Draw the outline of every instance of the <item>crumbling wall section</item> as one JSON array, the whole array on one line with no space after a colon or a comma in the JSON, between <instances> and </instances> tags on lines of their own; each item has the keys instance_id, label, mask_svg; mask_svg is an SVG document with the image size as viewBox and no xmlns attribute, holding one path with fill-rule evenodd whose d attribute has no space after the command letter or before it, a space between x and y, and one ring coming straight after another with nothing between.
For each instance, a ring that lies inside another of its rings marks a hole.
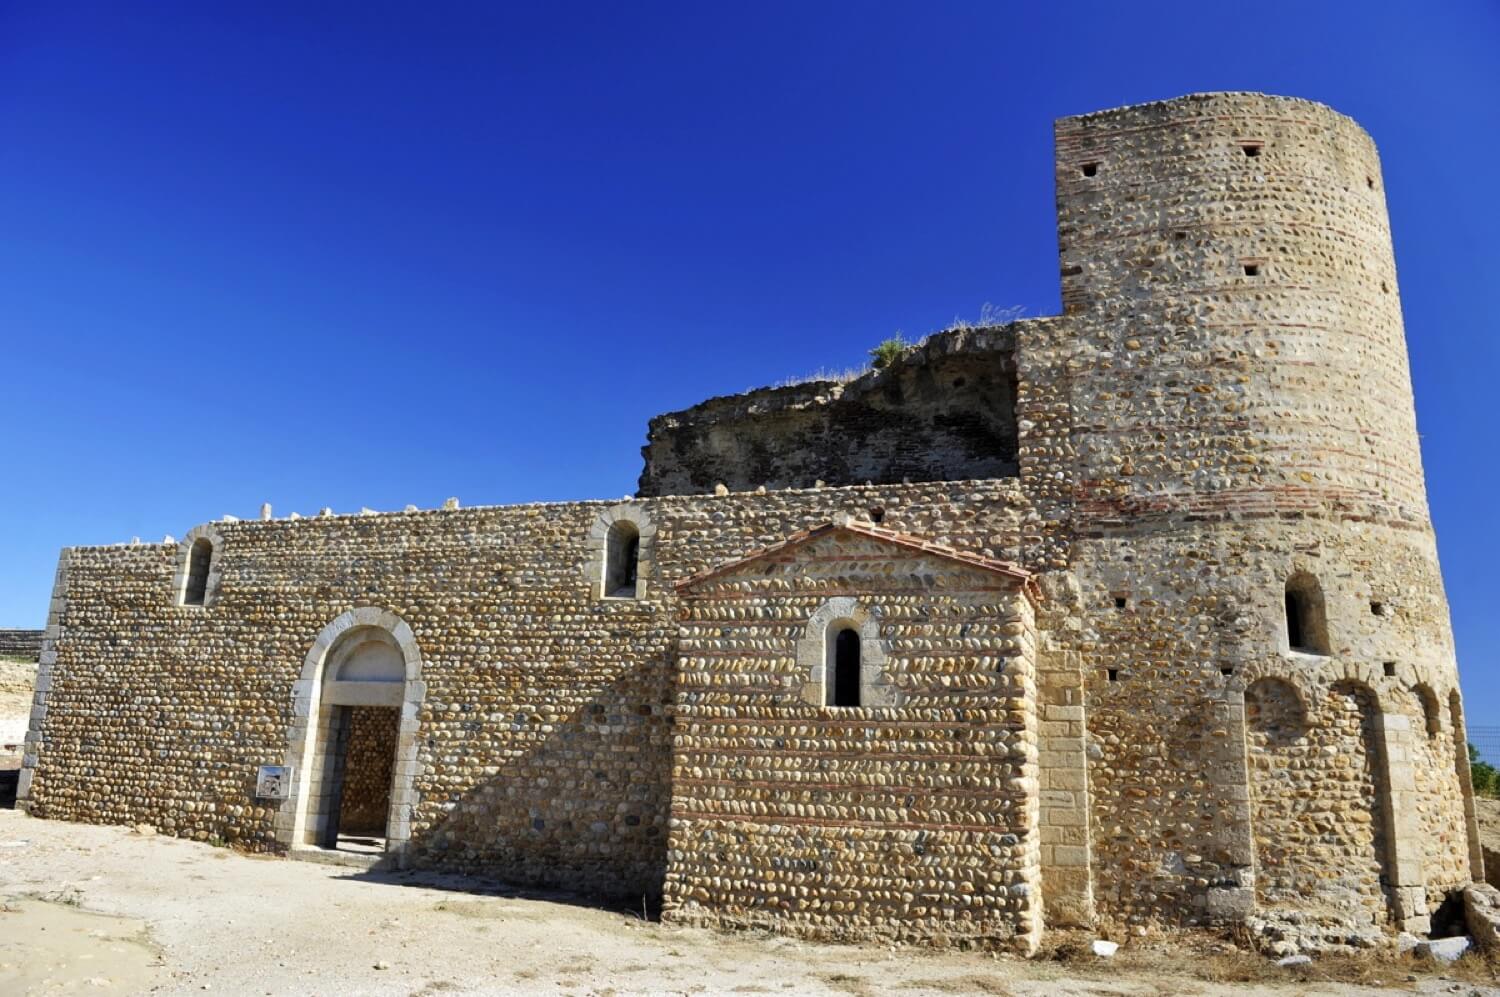
<instances>
[{"instance_id":1,"label":"crumbling wall section","mask_svg":"<svg viewBox=\"0 0 1500 997\"><path fill-rule=\"evenodd\" d=\"M819 381L714 399L688 409L651 419L638 495L707 494L719 484L738 490L812 487L819 480L830 486L1013 477L1017 472L1015 326L957 330L935 335L884 369L870 372L847 383Z\"/></svg>"}]
</instances>

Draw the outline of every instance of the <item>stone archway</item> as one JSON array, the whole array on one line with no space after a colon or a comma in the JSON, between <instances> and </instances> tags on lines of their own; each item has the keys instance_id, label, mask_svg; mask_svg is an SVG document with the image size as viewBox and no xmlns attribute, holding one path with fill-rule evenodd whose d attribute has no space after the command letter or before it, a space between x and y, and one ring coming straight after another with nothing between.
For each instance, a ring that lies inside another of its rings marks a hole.
<instances>
[{"instance_id":1,"label":"stone archway","mask_svg":"<svg viewBox=\"0 0 1500 997\"><path fill-rule=\"evenodd\" d=\"M343 806L347 755L351 748L362 755L389 751L389 780L379 760L362 766L354 776L362 781L360 822L375 825L362 830L382 830L381 851L404 865L412 812L418 800L414 785L419 713L426 689L421 677L421 656L410 627L395 614L368 606L345 613L323 628L306 657L301 676L293 688L293 722L288 731L287 765L292 767L292 791L277 816L277 839L293 851L324 850L335 846L340 820L347 816ZM386 787L384 828L369 813L372 799L378 799L382 779Z\"/></svg>"}]
</instances>

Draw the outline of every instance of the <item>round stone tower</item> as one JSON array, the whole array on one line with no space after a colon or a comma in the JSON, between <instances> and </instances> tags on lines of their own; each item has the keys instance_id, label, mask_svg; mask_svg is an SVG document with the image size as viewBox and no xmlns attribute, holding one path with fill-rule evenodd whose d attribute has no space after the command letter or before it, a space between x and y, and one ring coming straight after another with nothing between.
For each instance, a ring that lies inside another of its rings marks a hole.
<instances>
[{"instance_id":1,"label":"round stone tower","mask_svg":"<svg viewBox=\"0 0 1500 997\"><path fill-rule=\"evenodd\" d=\"M1103 400L1104 428L1117 443L1085 452L1088 480L1122 479L1100 490L1104 501L1173 492L1219 509L1340 510L1425 528L1427 513L1389 226L1378 157L1370 137L1350 119L1312 102L1247 94L1208 94L1061 120L1057 128L1057 179L1063 294L1066 311L1118 320L1102 326L1096 370L1120 389Z\"/></svg>"},{"instance_id":2,"label":"round stone tower","mask_svg":"<svg viewBox=\"0 0 1500 997\"><path fill-rule=\"evenodd\" d=\"M1427 506L1382 177L1373 140L1352 120L1314 102L1252 94L1205 94L1059 120L1056 127L1056 177L1066 342L1048 362L1069 401L1067 434L1050 425L1048 446L1022 444L1024 480L1060 458L1069 467L1062 493L1085 626L1077 638L1088 718L1092 861L1102 910L1126 918L1204 918L1320 906L1419 931L1448 892L1480 873L1452 639Z\"/></svg>"}]
</instances>

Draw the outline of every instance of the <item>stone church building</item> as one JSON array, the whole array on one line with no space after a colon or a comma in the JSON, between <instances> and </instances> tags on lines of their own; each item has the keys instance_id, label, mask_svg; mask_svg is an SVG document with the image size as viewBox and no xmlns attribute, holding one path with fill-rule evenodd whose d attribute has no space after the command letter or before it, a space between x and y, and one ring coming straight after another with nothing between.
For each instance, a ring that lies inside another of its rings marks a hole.
<instances>
[{"instance_id":1,"label":"stone church building","mask_svg":"<svg viewBox=\"0 0 1500 997\"><path fill-rule=\"evenodd\" d=\"M1454 648L1427 504L1380 163L1371 139L1352 121L1314 102L1252 94L1204 94L1059 120L1055 152L1062 315L937 333L886 366L846 383L817 381L718 399L652 420L638 496L629 500L220 521L194 527L180 542L66 549L60 558L20 785L21 804L39 818L153 824L167 833L293 856L449 870L660 904L670 921L771 927L814 936L1034 949L1047 927L1303 926L1335 938L1427 929L1480 867Z\"/></svg>"}]
</instances>

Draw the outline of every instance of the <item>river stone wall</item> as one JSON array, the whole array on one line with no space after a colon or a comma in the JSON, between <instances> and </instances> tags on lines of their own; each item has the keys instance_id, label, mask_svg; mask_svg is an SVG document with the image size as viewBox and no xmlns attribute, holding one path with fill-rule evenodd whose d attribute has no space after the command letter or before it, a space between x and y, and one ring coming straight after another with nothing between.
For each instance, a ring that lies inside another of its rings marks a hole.
<instances>
[{"instance_id":1,"label":"river stone wall","mask_svg":"<svg viewBox=\"0 0 1500 997\"><path fill-rule=\"evenodd\" d=\"M875 508L888 526L1015 560L1028 507L1013 482L985 481L668 498L622 503L593 502L216 523L218 594L208 607L178 605L179 544L73 548L66 553L54 602L53 634L28 746L28 807L39 816L94 822L154 824L167 833L262 851L283 850L275 802L254 797L257 768L285 762L298 682L311 646L329 622L357 606L381 606L409 625L420 653L423 682L409 852L411 864L631 898L660 894L665 866L677 601L672 582L840 515L866 519ZM623 507L643 519L644 598L600 599L595 582L598 526Z\"/></svg>"},{"instance_id":2,"label":"river stone wall","mask_svg":"<svg viewBox=\"0 0 1500 997\"><path fill-rule=\"evenodd\" d=\"M815 937L928 941L1034 950L1041 928L1033 611L1029 594L1017 579L861 535L828 535L780 556L762 558L683 589L666 907L673 920L754 927L793 923ZM827 706L824 650L840 626L862 629L864 697L859 706Z\"/></svg>"}]
</instances>

